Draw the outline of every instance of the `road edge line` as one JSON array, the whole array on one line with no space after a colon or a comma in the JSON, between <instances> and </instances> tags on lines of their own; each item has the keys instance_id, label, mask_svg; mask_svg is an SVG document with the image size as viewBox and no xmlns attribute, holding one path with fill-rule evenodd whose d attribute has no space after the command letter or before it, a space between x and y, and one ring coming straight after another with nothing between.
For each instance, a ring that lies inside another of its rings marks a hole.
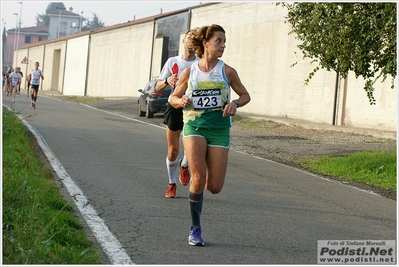
<instances>
[{"instance_id":1,"label":"road edge line","mask_svg":"<svg viewBox=\"0 0 399 267\"><path fill-rule=\"evenodd\" d=\"M63 166L54 154L41 135L20 115L16 114L22 122L36 138L37 142L59 178L61 180L70 196L74 201L75 205L98 241L110 261L112 265L135 265L118 240L110 230L103 220L100 217L83 193L83 192L68 174ZM11 112L11 108L3 104Z\"/></svg>"}]
</instances>

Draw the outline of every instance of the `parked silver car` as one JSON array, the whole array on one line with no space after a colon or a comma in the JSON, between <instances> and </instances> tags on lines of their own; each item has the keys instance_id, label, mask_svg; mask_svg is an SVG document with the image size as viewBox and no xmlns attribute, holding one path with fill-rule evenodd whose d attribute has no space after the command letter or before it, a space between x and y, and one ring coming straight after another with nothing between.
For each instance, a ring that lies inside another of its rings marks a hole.
<instances>
[{"instance_id":1,"label":"parked silver car","mask_svg":"<svg viewBox=\"0 0 399 267\"><path fill-rule=\"evenodd\" d=\"M164 89L160 91L156 91L155 86L158 81L158 77L153 77L147 84L143 89L138 90L141 94L138 100L138 115L141 117L145 116L148 118L153 118L154 114L161 112L165 112L169 104L168 99L172 89L170 85L167 85Z\"/></svg>"}]
</instances>

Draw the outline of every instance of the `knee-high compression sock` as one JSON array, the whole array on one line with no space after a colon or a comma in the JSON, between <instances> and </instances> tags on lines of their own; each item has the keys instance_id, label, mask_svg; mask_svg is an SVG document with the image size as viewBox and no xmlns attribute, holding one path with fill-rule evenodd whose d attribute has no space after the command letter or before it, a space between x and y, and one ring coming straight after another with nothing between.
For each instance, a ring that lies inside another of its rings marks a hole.
<instances>
[{"instance_id":1,"label":"knee-high compression sock","mask_svg":"<svg viewBox=\"0 0 399 267\"><path fill-rule=\"evenodd\" d=\"M168 158L166 158L166 163L168 175L169 180L169 184L176 184L176 174L178 165L178 161L177 159L174 161L173 162L168 160Z\"/></svg>"},{"instance_id":2,"label":"knee-high compression sock","mask_svg":"<svg viewBox=\"0 0 399 267\"><path fill-rule=\"evenodd\" d=\"M202 210L203 197L203 193L199 194L194 194L190 192L189 193L189 201L190 211L192 222L192 226L200 226L200 218Z\"/></svg>"},{"instance_id":3,"label":"knee-high compression sock","mask_svg":"<svg viewBox=\"0 0 399 267\"><path fill-rule=\"evenodd\" d=\"M34 101L34 97L32 93L31 96L31 100Z\"/></svg>"},{"instance_id":4,"label":"knee-high compression sock","mask_svg":"<svg viewBox=\"0 0 399 267\"><path fill-rule=\"evenodd\" d=\"M186 152L184 150L184 155L181 162L181 166L186 168L187 166L188 168L188 161L186 156Z\"/></svg>"}]
</instances>

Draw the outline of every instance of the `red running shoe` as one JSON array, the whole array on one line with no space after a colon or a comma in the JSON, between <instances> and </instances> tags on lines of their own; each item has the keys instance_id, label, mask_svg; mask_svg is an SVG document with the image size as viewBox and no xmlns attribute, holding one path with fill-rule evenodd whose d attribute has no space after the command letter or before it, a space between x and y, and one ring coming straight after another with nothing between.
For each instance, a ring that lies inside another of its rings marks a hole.
<instances>
[{"instance_id":1,"label":"red running shoe","mask_svg":"<svg viewBox=\"0 0 399 267\"><path fill-rule=\"evenodd\" d=\"M190 175L188 168L189 167L182 167L181 164L182 159L179 160L180 170L180 174L181 172L179 179L180 183L184 186L188 185L189 183L191 178Z\"/></svg>"},{"instance_id":2,"label":"red running shoe","mask_svg":"<svg viewBox=\"0 0 399 267\"><path fill-rule=\"evenodd\" d=\"M166 194L165 192L165 197L170 198L176 198L176 184L169 184L168 187Z\"/></svg>"}]
</instances>

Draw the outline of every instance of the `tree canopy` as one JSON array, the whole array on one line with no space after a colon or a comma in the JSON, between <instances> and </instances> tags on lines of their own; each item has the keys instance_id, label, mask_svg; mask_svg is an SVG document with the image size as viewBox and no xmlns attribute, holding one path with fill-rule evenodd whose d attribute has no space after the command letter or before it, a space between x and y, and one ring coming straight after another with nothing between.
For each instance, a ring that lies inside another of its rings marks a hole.
<instances>
[{"instance_id":1,"label":"tree canopy","mask_svg":"<svg viewBox=\"0 0 399 267\"><path fill-rule=\"evenodd\" d=\"M292 30L289 34L295 34L295 38L303 43L297 46L302 52L304 56L319 64L309 75L306 80L307 84L320 67L329 71L333 70L337 72L341 78L346 78L349 71L353 71L356 77L362 76L365 80L364 89L371 105L376 103L373 95L375 82L382 77L383 82L389 74L392 79L392 88L394 88L394 80L396 76L396 48L397 44L396 23L396 2L355 2L351 3L339 2L330 3L326 2L306 2L302 3L283 3L288 10L286 21L292 25Z\"/></svg>"},{"instance_id":2,"label":"tree canopy","mask_svg":"<svg viewBox=\"0 0 399 267\"><path fill-rule=\"evenodd\" d=\"M95 29L104 27L104 22L101 21L95 13L93 13L93 15L92 20L88 20L87 25L90 29Z\"/></svg>"}]
</instances>

